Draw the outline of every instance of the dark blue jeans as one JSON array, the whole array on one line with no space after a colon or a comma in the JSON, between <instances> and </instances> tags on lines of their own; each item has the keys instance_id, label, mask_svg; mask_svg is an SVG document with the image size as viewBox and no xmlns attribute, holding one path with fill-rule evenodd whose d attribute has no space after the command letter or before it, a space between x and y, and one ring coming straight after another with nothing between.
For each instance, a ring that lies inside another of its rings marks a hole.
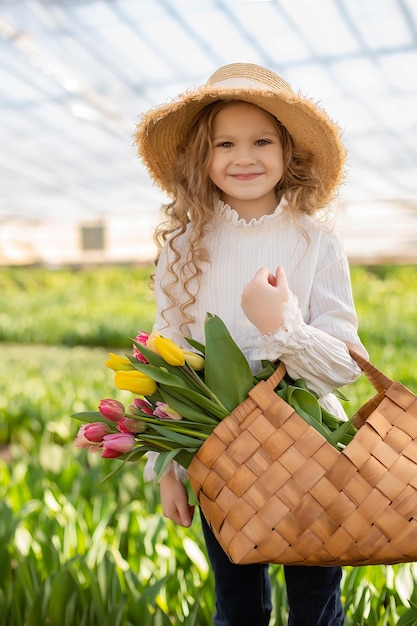
<instances>
[{"instance_id":1,"label":"dark blue jeans","mask_svg":"<svg viewBox=\"0 0 417 626\"><path fill-rule=\"evenodd\" d=\"M267 565L236 565L231 563L205 521L204 516L201 515L205 540L215 579L216 611L214 622L216 626L268 626L272 609L271 600L271 585ZM289 608L289 617L288 626L342 626L344 622L344 614L340 597L341 567L284 566Z\"/></svg>"}]
</instances>

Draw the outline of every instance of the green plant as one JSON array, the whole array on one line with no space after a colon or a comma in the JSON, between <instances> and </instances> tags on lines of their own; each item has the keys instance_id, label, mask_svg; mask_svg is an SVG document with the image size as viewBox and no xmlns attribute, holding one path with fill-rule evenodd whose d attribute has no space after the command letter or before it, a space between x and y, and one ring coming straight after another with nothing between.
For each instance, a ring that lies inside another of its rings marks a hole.
<instances>
[{"instance_id":1,"label":"green plant","mask_svg":"<svg viewBox=\"0 0 417 626\"><path fill-rule=\"evenodd\" d=\"M163 626L175 623L190 626L212 625L213 583L197 518L190 529L179 528L162 518L157 488L143 482L141 465L129 465L99 487L99 483L109 471L110 464L72 446L77 427L68 413L86 410L109 393L109 376L102 364L108 351L104 346L126 348L126 337L151 326L154 313L153 295L147 286L150 269L125 267L72 272L22 269L0 270L1 310L0 427L0 625L5 626L107 626ZM352 283L359 319L360 333L374 364L416 392L417 266L402 267L352 268ZM346 611L346 626L410 626L417 623L416 564L343 569L342 593ZM274 604L271 626L284 626L287 622L286 594L282 567L271 567ZM362 377L344 392L350 398L346 406L349 415L371 395L370 384ZM123 403L131 394L121 391L115 396Z\"/></svg>"},{"instance_id":2,"label":"green plant","mask_svg":"<svg viewBox=\"0 0 417 626\"><path fill-rule=\"evenodd\" d=\"M124 347L126 335L135 336L137 328L150 329L154 320L154 295L150 285L151 267L104 267L77 271L16 268L0 269L0 291L2 295L2 307L0 313L0 341L69 345Z\"/></svg>"}]
</instances>

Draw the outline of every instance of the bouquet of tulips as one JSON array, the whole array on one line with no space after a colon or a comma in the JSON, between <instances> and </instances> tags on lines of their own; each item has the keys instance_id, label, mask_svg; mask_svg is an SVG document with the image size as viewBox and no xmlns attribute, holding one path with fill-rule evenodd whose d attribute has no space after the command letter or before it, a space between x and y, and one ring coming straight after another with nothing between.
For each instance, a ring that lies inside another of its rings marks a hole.
<instances>
[{"instance_id":1,"label":"bouquet of tulips","mask_svg":"<svg viewBox=\"0 0 417 626\"><path fill-rule=\"evenodd\" d=\"M98 412L79 412L73 416L84 422L77 435L75 445L101 454L105 458L120 458L127 461L136 461L151 450L159 453L155 470L160 477L169 462L174 459L186 469L196 452L220 421L232 412L246 397L252 387L272 374L277 365L268 361L264 362L262 371L254 377L245 357L218 316L207 314L205 322L205 345L188 338L191 350L186 350L156 332L149 334L141 331L133 341L133 353L122 357L111 352L105 365L114 371L114 382L117 389L131 391L135 395L128 409L118 400L106 399L100 400ZM356 432L351 420L344 422L321 407L315 395L307 387L303 379L293 381L286 375L275 390L304 419L336 447L344 447Z\"/></svg>"}]
</instances>

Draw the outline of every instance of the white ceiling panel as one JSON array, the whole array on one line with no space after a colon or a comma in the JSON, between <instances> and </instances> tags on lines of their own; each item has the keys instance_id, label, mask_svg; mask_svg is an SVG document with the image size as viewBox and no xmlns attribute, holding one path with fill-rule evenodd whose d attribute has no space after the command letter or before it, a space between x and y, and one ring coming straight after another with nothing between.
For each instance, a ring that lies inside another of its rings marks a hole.
<instances>
[{"instance_id":1,"label":"white ceiling panel","mask_svg":"<svg viewBox=\"0 0 417 626\"><path fill-rule=\"evenodd\" d=\"M411 201L417 199L417 1L405 0L149 0L0 0L0 135L3 143L0 153L0 217L88 216L92 218L123 212L153 211L162 198L137 159L131 138L139 115L146 109L167 100L192 85L202 84L219 65L238 61L259 63L277 71L297 90L320 102L343 128L350 155L348 180L341 193L342 201Z\"/></svg>"}]
</instances>

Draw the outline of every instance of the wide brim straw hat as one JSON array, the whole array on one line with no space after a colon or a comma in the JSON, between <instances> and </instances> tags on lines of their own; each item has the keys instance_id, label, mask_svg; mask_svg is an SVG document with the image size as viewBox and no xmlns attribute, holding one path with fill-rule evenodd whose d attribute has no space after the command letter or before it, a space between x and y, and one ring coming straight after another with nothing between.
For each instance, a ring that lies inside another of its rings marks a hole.
<instances>
[{"instance_id":1,"label":"wide brim straw hat","mask_svg":"<svg viewBox=\"0 0 417 626\"><path fill-rule=\"evenodd\" d=\"M208 105L219 100L248 102L260 107L274 116L287 128L295 145L308 151L311 155L322 184L322 192L318 203L322 206L332 198L343 177L346 152L341 140L341 131L339 127L317 103L293 90L288 83L273 71L254 64L236 63L220 67L204 85L188 90L166 103L151 109L142 115L136 129L134 139L141 159L156 184L171 196L174 190L175 165L179 149L185 142L200 112Z\"/></svg>"}]
</instances>

